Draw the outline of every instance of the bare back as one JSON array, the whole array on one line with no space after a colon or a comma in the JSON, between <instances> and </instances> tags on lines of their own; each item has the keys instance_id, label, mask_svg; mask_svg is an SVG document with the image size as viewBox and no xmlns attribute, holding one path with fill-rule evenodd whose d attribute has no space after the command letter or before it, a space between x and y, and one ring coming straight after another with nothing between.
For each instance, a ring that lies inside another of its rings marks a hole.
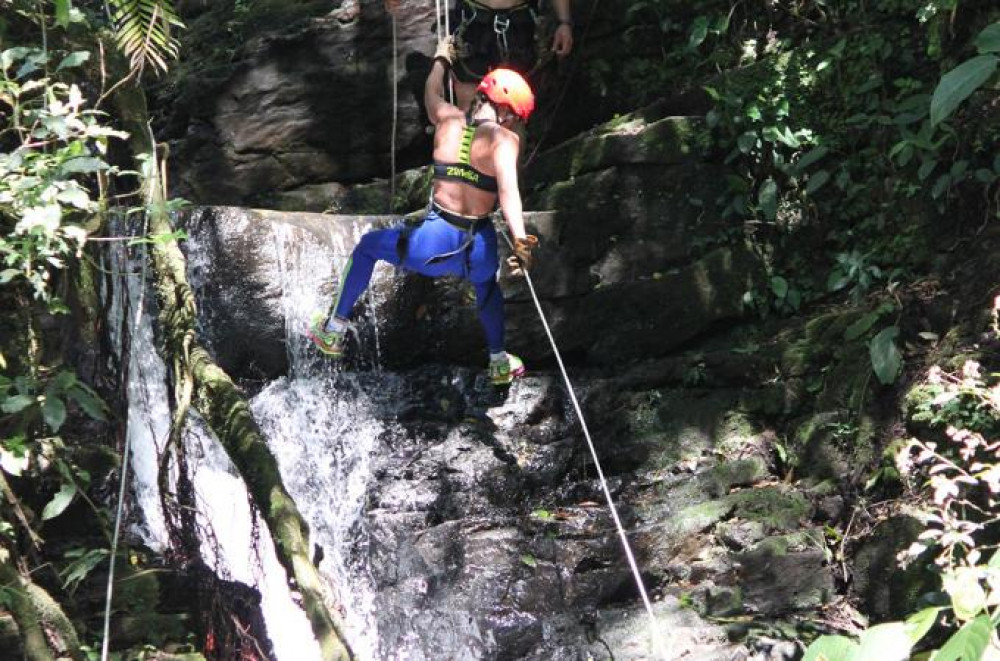
<instances>
[{"instance_id":1,"label":"bare back","mask_svg":"<svg viewBox=\"0 0 1000 661\"><path fill-rule=\"evenodd\" d=\"M450 211L469 216L481 216L490 213L496 206L498 197L497 193L481 190L471 185L455 181L435 179L433 183L435 201ZM482 173L493 177L497 177L494 152L498 132L508 131L494 122L487 122L477 127L470 149L470 164ZM456 115L443 120L435 128L433 158L435 162L453 162L457 159L466 123L461 115Z\"/></svg>"}]
</instances>

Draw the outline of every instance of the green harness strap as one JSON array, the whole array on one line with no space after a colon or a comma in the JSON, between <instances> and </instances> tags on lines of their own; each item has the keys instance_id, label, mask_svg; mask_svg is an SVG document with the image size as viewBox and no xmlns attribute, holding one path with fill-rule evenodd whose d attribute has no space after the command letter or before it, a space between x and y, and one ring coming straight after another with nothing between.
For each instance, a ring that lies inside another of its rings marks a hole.
<instances>
[{"instance_id":1,"label":"green harness strap","mask_svg":"<svg viewBox=\"0 0 1000 661\"><path fill-rule=\"evenodd\" d=\"M458 161L459 163L471 166L471 146L477 126L477 124L467 124L464 130L463 135L458 154Z\"/></svg>"}]
</instances>

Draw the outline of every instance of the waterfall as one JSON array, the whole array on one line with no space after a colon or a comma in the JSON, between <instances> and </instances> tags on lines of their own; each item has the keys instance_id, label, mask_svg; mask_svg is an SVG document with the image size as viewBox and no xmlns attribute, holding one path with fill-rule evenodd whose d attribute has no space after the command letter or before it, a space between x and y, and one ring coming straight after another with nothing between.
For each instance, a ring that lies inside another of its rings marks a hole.
<instances>
[{"instance_id":1,"label":"waterfall","mask_svg":"<svg viewBox=\"0 0 1000 661\"><path fill-rule=\"evenodd\" d=\"M305 615L290 593L284 570L275 556L274 545L267 529L251 510L245 485L221 445L196 414L191 414L184 439L201 527L213 533L201 541L201 553L220 578L238 581L258 589L262 597L261 608L277 661L321 659L319 648ZM167 546L167 535L157 482L158 458L169 434L170 418L166 367L155 348L153 322L156 312L150 285L144 270L145 251L137 258L130 258L121 244L113 244L107 254L113 276L103 292L109 302L109 324L113 346L120 354L126 353L129 365L127 382L129 458L133 492L142 515L142 524L130 530L151 548L162 551Z\"/></svg>"},{"instance_id":2,"label":"waterfall","mask_svg":"<svg viewBox=\"0 0 1000 661\"><path fill-rule=\"evenodd\" d=\"M303 334L315 312L327 310L334 292L332 287L358 238L372 223L361 218L339 227L305 228L279 218L263 224L250 210L214 209L187 222L190 236L184 245L188 263L188 278L199 300L199 329L209 350L222 348L226 336L212 333L227 322L229 310L212 309L205 296L224 296L250 289L267 301L255 300L283 321L288 373L262 384L250 400L251 410L281 470L284 483L310 527L310 541L332 605L342 615L347 639L360 661L429 661L444 658L475 660L492 644L467 612L401 602L380 593L370 562L377 545L368 537L367 500L390 439L407 435L395 419L405 377L378 369L376 311L395 289L391 267L378 266L366 308L370 312L357 321L367 329L364 363L374 368L354 373L322 357ZM211 533L202 541L201 554L221 579L243 582L262 593L261 610L277 661L312 661L321 655L304 614L289 591L284 570L277 562L270 533L251 509L245 485L216 438L197 414L191 413L184 437L200 525ZM132 442L133 489L145 520L142 538L152 547L164 549L167 539L156 483L157 458L169 431L169 416L165 366L154 350L154 303L149 293L145 297L147 309L133 335L130 350L134 367L129 374L129 431ZM266 274L264 285L245 286L237 276L235 288L219 292L220 253L226 244L211 233L224 224L226 236L249 236L256 270ZM126 290L115 297L114 313L132 325L140 296L139 279L132 277ZM403 496L398 506L418 508L416 495ZM138 260L126 265L137 271Z\"/></svg>"}]
</instances>

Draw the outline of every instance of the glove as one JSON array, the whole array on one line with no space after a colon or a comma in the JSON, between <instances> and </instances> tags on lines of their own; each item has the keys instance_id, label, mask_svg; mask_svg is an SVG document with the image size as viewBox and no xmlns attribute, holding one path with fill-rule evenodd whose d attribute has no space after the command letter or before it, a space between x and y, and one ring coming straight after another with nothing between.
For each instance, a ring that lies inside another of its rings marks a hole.
<instances>
[{"instance_id":1,"label":"glove","mask_svg":"<svg viewBox=\"0 0 1000 661\"><path fill-rule=\"evenodd\" d=\"M530 270L533 260L532 251L538 246L538 238L533 235L527 235L522 238L514 238L513 253L507 260L511 275L516 276L523 275L525 271Z\"/></svg>"},{"instance_id":2,"label":"glove","mask_svg":"<svg viewBox=\"0 0 1000 661\"><path fill-rule=\"evenodd\" d=\"M456 54L456 51L453 36L449 35L438 42L436 50L433 59L436 60L440 59L449 67L453 65Z\"/></svg>"}]
</instances>

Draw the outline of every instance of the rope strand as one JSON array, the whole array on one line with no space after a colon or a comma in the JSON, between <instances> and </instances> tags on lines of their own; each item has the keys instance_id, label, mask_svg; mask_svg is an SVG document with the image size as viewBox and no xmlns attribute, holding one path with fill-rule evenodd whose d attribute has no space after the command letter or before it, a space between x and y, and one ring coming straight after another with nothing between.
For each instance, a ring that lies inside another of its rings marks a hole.
<instances>
[{"instance_id":1,"label":"rope strand","mask_svg":"<svg viewBox=\"0 0 1000 661\"><path fill-rule=\"evenodd\" d=\"M599 480L623 548L649 619L650 629L654 652L664 661L670 660L670 645L663 638L635 558L609 488L588 427L557 345L527 269L522 269L532 298L542 324L551 346L573 407L578 418L598 475ZM501 232L512 251L514 246L506 230L501 227Z\"/></svg>"}]
</instances>

